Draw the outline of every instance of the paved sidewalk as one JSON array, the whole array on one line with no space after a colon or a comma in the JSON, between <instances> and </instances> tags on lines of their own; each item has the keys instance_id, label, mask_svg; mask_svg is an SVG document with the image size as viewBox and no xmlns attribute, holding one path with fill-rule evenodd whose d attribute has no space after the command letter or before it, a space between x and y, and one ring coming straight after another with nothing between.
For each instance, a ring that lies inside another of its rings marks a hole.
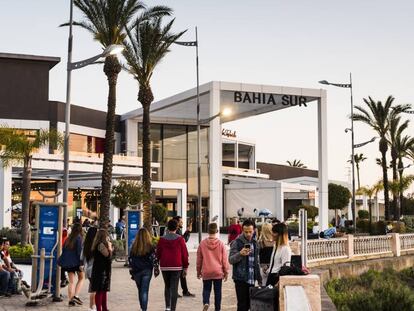
<instances>
[{"instance_id":1,"label":"paved sidewalk","mask_svg":"<svg viewBox=\"0 0 414 311\"><path fill-rule=\"evenodd\" d=\"M110 311L125 311L140 310L135 282L130 279L128 269L123 267L123 264L114 262L112 268L112 278L111 291L108 296L109 304ZM89 298L87 292L88 283L87 280L84 284L82 292L80 296L84 302L84 306L68 307L67 296L67 288L63 289L63 294L67 300L61 303L48 303L41 306L33 307L25 307L27 299L23 296L8 298L0 298L0 311L33 310L51 310L55 311L66 310L70 310L74 311L81 310L88 310L88 302ZM195 298L178 298L177 311L193 311L202 310L202 281L196 278L195 264L196 254L190 252L190 266L188 272L188 285L191 292L197 295ZM161 274L158 278L152 278L149 296L149 311L161 311L165 309L164 300L164 286ZM227 282L223 283L222 300L222 310L236 310L236 298L233 281L230 278ZM214 295L212 292L210 304L214 304ZM209 308L214 311L214 306Z\"/></svg>"}]
</instances>

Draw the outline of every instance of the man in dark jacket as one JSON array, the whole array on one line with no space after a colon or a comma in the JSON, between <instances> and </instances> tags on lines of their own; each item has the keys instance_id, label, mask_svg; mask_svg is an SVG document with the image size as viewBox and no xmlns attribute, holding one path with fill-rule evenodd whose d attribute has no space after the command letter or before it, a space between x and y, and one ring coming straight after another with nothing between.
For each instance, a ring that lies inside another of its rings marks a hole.
<instances>
[{"instance_id":1,"label":"man in dark jacket","mask_svg":"<svg viewBox=\"0 0 414 311\"><path fill-rule=\"evenodd\" d=\"M231 245L229 257L229 261L233 266L233 278L235 285L237 300L237 311L248 311L250 307L250 292L249 294L250 287L254 286L257 280L260 286L262 281L259 264L259 250L257 241L253 238L255 223L250 220L244 220L242 227L242 234L236 239L235 239Z\"/></svg>"},{"instance_id":2,"label":"man in dark jacket","mask_svg":"<svg viewBox=\"0 0 414 311\"><path fill-rule=\"evenodd\" d=\"M178 229L177 229L176 233L184 238L185 242L187 243L190 237L192 226L191 222L188 224L187 229L184 233L185 234L182 233L183 225L183 221L181 216L175 216L173 219L177 221L178 225ZM183 292L183 296L190 297L195 297L195 294L190 293L188 289L187 283L186 276L182 275L180 278L181 287ZM179 297L181 297L180 294Z\"/></svg>"}]
</instances>

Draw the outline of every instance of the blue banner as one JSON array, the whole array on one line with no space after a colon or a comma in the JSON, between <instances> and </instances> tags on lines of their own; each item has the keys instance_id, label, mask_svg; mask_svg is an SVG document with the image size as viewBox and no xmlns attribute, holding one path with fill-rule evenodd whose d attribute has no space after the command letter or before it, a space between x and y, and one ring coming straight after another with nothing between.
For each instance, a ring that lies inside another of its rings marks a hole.
<instances>
[{"instance_id":1,"label":"blue banner","mask_svg":"<svg viewBox=\"0 0 414 311\"><path fill-rule=\"evenodd\" d=\"M129 253L136 235L138 232L140 228L141 220L141 212L139 211L134 210L130 210L126 212L128 213L127 220L128 220L127 227L128 233L127 231L128 239L127 243L128 247L128 255Z\"/></svg>"},{"instance_id":2,"label":"blue banner","mask_svg":"<svg viewBox=\"0 0 414 311\"><path fill-rule=\"evenodd\" d=\"M46 248L45 249L46 256L50 255L53 248L56 244L57 240L58 225L59 213L59 206L43 205L39 204L39 218L38 222L39 226L37 231L38 237L38 256L42 248ZM46 258L45 263L45 269L44 273L45 287L49 279L50 260ZM57 255L57 247L53 254L55 257L53 261L52 280L55 279ZM41 265L38 261L38 267Z\"/></svg>"}]
</instances>

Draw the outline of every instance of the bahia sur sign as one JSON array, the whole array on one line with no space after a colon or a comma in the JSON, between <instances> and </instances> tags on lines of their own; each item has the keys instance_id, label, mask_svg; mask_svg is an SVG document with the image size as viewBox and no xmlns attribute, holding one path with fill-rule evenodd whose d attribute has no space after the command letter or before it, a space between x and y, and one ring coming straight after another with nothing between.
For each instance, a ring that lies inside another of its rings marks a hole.
<instances>
[{"instance_id":1,"label":"bahia sur sign","mask_svg":"<svg viewBox=\"0 0 414 311\"><path fill-rule=\"evenodd\" d=\"M247 92L235 91L233 95L233 99L234 103L253 104L271 105L294 106L302 106L307 107L308 100L306 96L290 95L281 95L264 93L252 92Z\"/></svg>"}]
</instances>

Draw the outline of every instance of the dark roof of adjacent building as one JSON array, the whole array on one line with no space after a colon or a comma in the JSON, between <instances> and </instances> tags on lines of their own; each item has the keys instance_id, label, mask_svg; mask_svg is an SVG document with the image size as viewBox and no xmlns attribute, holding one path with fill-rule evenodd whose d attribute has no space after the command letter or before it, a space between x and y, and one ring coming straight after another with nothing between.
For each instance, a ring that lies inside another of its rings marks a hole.
<instances>
[{"instance_id":1,"label":"dark roof of adjacent building","mask_svg":"<svg viewBox=\"0 0 414 311\"><path fill-rule=\"evenodd\" d=\"M277 164L271 163L257 162L257 169L260 169L261 173L269 175L269 179L274 180L279 180L300 177L313 177L318 178L318 171L305 168L301 168L284 165Z\"/></svg>"},{"instance_id":2,"label":"dark roof of adjacent building","mask_svg":"<svg viewBox=\"0 0 414 311\"><path fill-rule=\"evenodd\" d=\"M58 57L46 56L30 55L24 54L4 53L0 53L0 59L18 60L23 61L28 61L45 62L49 64L49 69L53 68L55 65L59 63L61 59Z\"/></svg>"}]
</instances>

